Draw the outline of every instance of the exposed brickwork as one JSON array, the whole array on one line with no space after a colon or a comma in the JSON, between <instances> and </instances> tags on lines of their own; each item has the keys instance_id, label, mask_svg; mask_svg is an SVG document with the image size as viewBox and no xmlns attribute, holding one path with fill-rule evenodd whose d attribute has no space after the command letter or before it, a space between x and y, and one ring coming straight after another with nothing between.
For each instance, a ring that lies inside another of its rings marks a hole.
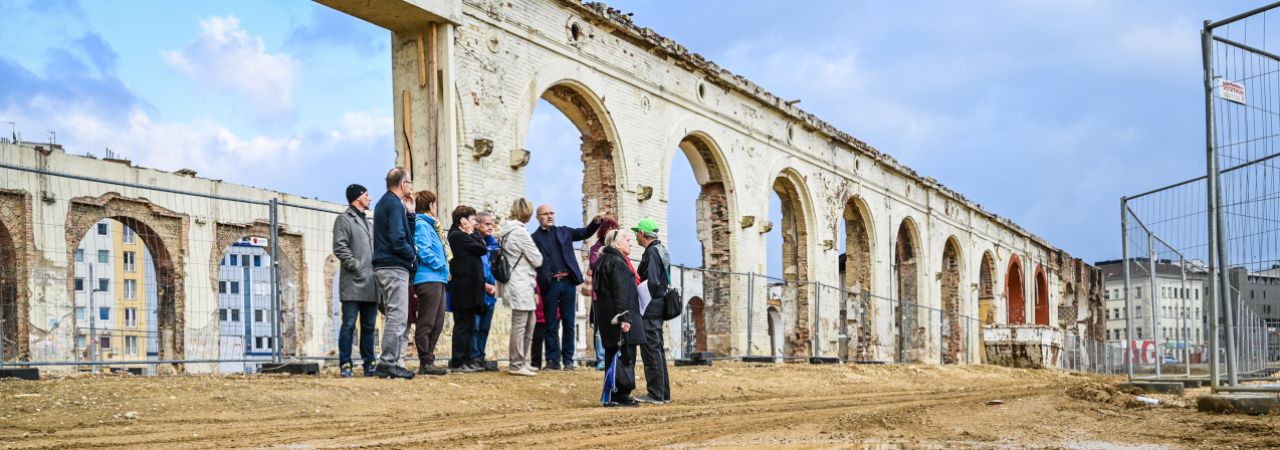
<instances>
[{"instance_id":1,"label":"exposed brickwork","mask_svg":"<svg viewBox=\"0 0 1280 450\"><path fill-rule=\"evenodd\" d=\"M794 325L787 333L787 355L792 356L808 356L811 348L809 311L808 284L796 284L807 278L809 273L807 257L809 239L806 212L803 207L800 191L794 180L784 175L775 180L773 188L781 200L782 267L784 280L788 282L784 290L784 301L791 300L794 306Z\"/></svg>"},{"instance_id":2,"label":"exposed brickwork","mask_svg":"<svg viewBox=\"0 0 1280 450\"><path fill-rule=\"evenodd\" d=\"M850 314L846 311L844 318L849 330L860 330L857 334L854 355L859 360L871 359L869 352L872 345L873 331L875 324L870 321L874 315L874 302L867 300L859 301L858 297L861 292L872 292L872 252L866 212L857 199L849 198L845 204L843 215L846 239L845 254L845 268L843 286L846 291L845 308L856 308L862 314Z\"/></svg>"},{"instance_id":3,"label":"exposed brickwork","mask_svg":"<svg viewBox=\"0 0 1280 450\"><path fill-rule=\"evenodd\" d=\"M1040 325L1050 325L1050 305L1048 297L1048 283L1043 266L1037 265L1035 273L1035 324Z\"/></svg>"},{"instance_id":4,"label":"exposed brickwork","mask_svg":"<svg viewBox=\"0 0 1280 450\"><path fill-rule=\"evenodd\" d=\"M1 336L4 341L2 358L6 361L30 359L30 323L29 316L30 289L27 282L30 278L34 252L32 234L31 195L21 191L0 189L0 320L4 320Z\"/></svg>"},{"instance_id":5,"label":"exposed brickwork","mask_svg":"<svg viewBox=\"0 0 1280 450\"><path fill-rule=\"evenodd\" d=\"M307 315L298 313L306 310L306 299L308 298L307 269L303 252L304 246L302 235L288 232L282 228L279 232L279 250L281 257L278 275L281 281L280 307L281 311L281 352L286 355L297 355L299 349L304 347L309 327ZM238 224L216 223L215 238L210 252L209 273L211 285L216 293L219 263L225 255L230 245L246 237L258 237L269 238L271 229L269 220L258 220L251 224ZM220 320L215 309L213 321ZM269 246L266 253L270 254Z\"/></svg>"},{"instance_id":6,"label":"exposed brickwork","mask_svg":"<svg viewBox=\"0 0 1280 450\"><path fill-rule=\"evenodd\" d=\"M979 319L982 325L987 325L994 324L996 307L995 283L997 275L996 270L996 264L990 251L984 253L979 268Z\"/></svg>"},{"instance_id":7,"label":"exposed brickwork","mask_svg":"<svg viewBox=\"0 0 1280 450\"><path fill-rule=\"evenodd\" d=\"M1025 309L1026 308L1023 269L1019 258L1015 255L1011 255L1009 266L1007 270L1005 278L1007 310L1007 324L1026 324Z\"/></svg>"},{"instance_id":8,"label":"exposed brickwork","mask_svg":"<svg viewBox=\"0 0 1280 450\"><path fill-rule=\"evenodd\" d=\"M595 109L579 91L567 85L557 85L547 90L542 97L560 110L582 132L582 160L584 167L583 188L583 206L584 220L592 216L598 211L618 212L618 184L614 156L615 143L610 140L600 113Z\"/></svg>"},{"instance_id":9,"label":"exposed brickwork","mask_svg":"<svg viewBox=\"0 0 1280 450\"><path fill-rule=\"evenodd\" d=\"M704 274L703 287L706 303L699 306L704 315L694 318L704 322L697 339L703 348L721 355L732 355L732 312L734 295L732 287L731 263L732 259L733 220L730 214L725 178L719 158L708 142L700 137L690 135L682 140L681 147L693 148L695 155L689 155L689 159L705 167L705 179L698 180L701 186L696 203L696 216L697 236L702 246L703 267L712 271Z\"/></svg>"},{"instance_id":10,"label":"exposed brickwork","mask_svg":"<svg viewBox=\"0 0 1280 450\"><path fill-rule=\"evenodd\" d=\"M919 341L917 335L918 271L918 249L910 222L904 219L898 230L894 259L898 274L896 282L899 303L895 307L895 323L896 327L895 354L899 362L915 362L920 360L919 348L923 342Z\"/></svg>"},{"instance_id":11,"label":"exposed brickwork","mask_svg":"<svg viewBox=\"0 0 1280 450\"><path fill-rule=\"evenodd\" d=\"M158 206L143 198L125 198L113 191L98 197L78 197L70 200L65 229L66 261L74 261L74 252L86 232L100 220L108 218L113 219L134 230L151 254L156 271L157 293L157 331L159 335L159 359L167 360L182 359L184 354L185 318L185 293L184 287L185 271L177 269L184 267L187 250L189 220L187 216ZM74 298L74 264L67 264L67 298Z\"/></svg>"},{"instance_id":12,"label":"exposed brickwork","mask_svg":"<svg viewBox=\"0 0 1280 450\"><path fill-rule=\"evenodd\" d=\"M941 271L942 275L941 284L943 324L942 343L942 358L944 364L954 364L960 362L964 343L962 339L963 325L961 321L961 293L960 252L959 245L954 238L948 240L943 253Z\"/></svg>"}]
</instances>

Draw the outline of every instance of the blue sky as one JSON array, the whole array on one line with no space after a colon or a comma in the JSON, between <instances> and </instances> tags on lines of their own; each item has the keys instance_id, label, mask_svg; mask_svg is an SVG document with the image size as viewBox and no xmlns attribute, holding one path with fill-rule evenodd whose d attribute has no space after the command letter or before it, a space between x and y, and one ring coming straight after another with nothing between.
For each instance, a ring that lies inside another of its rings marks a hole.
<instances>
[{"instance_id":1,"label":"blue sky","mask_svg":"<svg viewBox=\"0 0 1280 450\"><path fill-rule=\"evenodd\" d=\"M644 0L610 4L633 13L635 22L652 28L786 99L802 99L800 106L968 197L1088 261L1118 256L1118 197L1203 174L1203 119L1198 33L1202 20L1226 17L1261 3L1169 1L973 2L816 2L724 1L687 2ZM0 121L14 121L25 140L47 140L50 129L71 152L101 154L106 147L142 165L169 170L191 167L204 176L340 202L347 180L375 186L393 160L388 32L307 1L146 2L0 1ZM572 178L578 160L576 130L549 105L538 105L530 132L531 168L557 168ZM676 262L699 263L692 216L696 187L673 185L671 244ZM529 197L559 205L559 211L580 212L580 195L529 188ZM692 179L688 165L677 151L673 180ZM576 222L577 214L561 213L562 222Z\"/></svg>"}]
</instances>

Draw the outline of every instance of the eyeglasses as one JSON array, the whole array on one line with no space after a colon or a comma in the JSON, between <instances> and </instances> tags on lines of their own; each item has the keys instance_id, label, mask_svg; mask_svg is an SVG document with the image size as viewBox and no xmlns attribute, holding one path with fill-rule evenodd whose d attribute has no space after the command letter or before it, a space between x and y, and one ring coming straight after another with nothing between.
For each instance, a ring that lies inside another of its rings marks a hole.
<instances>
[{"instance_id":1,"label":"eyeglasses","mask_svg":"<svg viewBox=\"0 0 1280 450\"><path fill-rule=\"evenodd\" d=\"M555 214L555 212L547 212L538 214L540 216L554 216Z\"/></svg>"}]
</instances>

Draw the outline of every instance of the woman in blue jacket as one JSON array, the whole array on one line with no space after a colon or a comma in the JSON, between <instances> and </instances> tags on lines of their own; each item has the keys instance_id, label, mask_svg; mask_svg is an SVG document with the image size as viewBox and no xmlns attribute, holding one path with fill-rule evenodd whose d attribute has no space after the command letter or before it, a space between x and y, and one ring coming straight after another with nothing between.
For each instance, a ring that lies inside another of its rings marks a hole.
<instances>
[{"instance_id":1,"label":"woman in blue jacket","mask_svg":"<svg viewBox=\"0 0 1280 450\"><path fill-rule=\"evenodd\" d=\"M415 323L416 332L414 338L420 361L419 374L428 375L443 375L448 372L445 368L435 366L435 348L443 327L445 318L445 287L450 275L447 254L441 238L440 225L437 219L437 199L435 194L427 189L415 194L415 213L414 240L419 263L413 279L414 289L417 299L417 317Z\"/></svg>"}]
</instances>

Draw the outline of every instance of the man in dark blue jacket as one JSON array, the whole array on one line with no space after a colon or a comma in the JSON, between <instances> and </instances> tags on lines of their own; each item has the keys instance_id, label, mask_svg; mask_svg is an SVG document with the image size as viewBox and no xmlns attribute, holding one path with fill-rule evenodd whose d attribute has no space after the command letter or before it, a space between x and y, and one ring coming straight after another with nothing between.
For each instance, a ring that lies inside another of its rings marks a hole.
<instances>
[{"instance_id":1,"label":"man in dark blue jacket","mask_svg":"<svg viewBox=\"0 0 1280 450\"><path fill-rule=\"evenodd\" d=\"M408 226L413 208L406 208L405 201L411 202L412 182L403 168L398 167L391 170L386 177L387 192L380 198L375 207L373 231L374 249L372 261L384 312L384 332L381 344L381 353L374 374L386 378L413 378L414 373L401 366L400 362L407 345L406 335L408 314L410 274L416 270L417 256L413 241L413 229Z\"/></svg>"},{"instance_id":2,"label":"man in dark blue jacket","mask_svg":"<svg viewBox=\"0 0 1280 450\"><path fill-rule=\"evenodd\" d=\"M543 264L538 268L537 283L543 299L543 310L547 326L545 338L546 352L546 369L559 370L563 361L563 370L574 370L573 358L575 351L576 286L582 283L584 279L573 248L573 242L584 240L594 234L607 213L600 211L585 228L573 228L555 225L555 213L549 204L538 206L537 213L539 227L532 235L532 239L543 256ZM557 326L563 326L562 335L557 335ZM561 318L557 324L556 317Z\"/></svg>"}]
</instances>

